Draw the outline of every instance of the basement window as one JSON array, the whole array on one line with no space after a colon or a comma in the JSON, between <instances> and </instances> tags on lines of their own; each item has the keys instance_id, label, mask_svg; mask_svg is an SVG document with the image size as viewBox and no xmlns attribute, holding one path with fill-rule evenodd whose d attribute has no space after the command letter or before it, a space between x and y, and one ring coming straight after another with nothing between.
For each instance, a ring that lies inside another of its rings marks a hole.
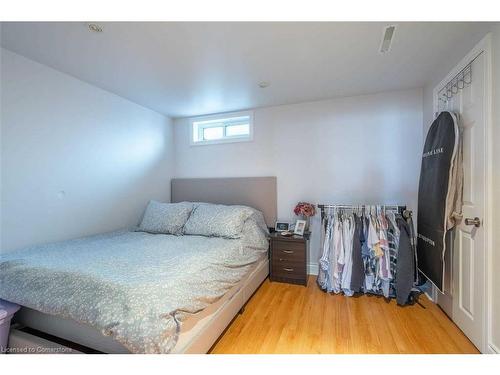
<instances>
[{"instance_id":1,"label":"basement window","mask_svg":"<svg viewBox=\"0 0 500 375\"><path fill-rule=\"evenodd\" d=\"M191 145L199 145L251 141L253 137L253 114L250 112L240 112L238 113L233 113L207 116L199 117L191 119Z\"/></svg>"}]
</instances>

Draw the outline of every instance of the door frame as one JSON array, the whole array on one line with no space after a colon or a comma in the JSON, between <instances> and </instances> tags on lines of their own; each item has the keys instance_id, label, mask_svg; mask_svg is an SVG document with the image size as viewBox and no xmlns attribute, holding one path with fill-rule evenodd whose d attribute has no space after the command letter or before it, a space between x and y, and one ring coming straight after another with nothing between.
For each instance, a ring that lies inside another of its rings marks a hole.
<instances>
[{"instance_id":1,"label":"door frame","mask_svg":"<svg viewBox=\"0 0 500 375\"><path fill-rule=\"evenodd\" d=\"M492 291L492 279L493 267L491 261L493 257L493 233L492 229L493 217L493 209L492 205L493 199L493 143L492 118L492 37L490 32L480 41L473 48L446 76L433 90L433 120L438 110L438 94L440 89L470 63L474 59L482 53L484 54L485 68L484 103L484 115L485 122L484 126L485 162L485 193L483 227L485 242L485 252L483 270L485 290L483 291L483 299L486 305L484 309L483 330L483 337L480 351L484 353L500 353L500 349L495 347L492 342L491 337L492 302L493 298ZM432 300L437 303L437 297L439 292L433 284L432 289Z\"/></svg>"}]
</instances>

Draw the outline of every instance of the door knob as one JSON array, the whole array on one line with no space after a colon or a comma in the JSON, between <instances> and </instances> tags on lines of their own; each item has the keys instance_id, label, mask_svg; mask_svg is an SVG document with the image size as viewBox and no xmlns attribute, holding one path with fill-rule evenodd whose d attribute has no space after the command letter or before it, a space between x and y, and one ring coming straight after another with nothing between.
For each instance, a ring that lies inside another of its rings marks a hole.
<instances>
[{"instance_id":1,"label":"door knob","mask_svg":"<svg viewBox=\"0 0 500 375\"><path fill-rule=\"evenodd\" d=\"M465 224L468 225L474 225L476 227L480 227L481 224L481 220L477 217L473 218L466 218L465 220Z\"/></svg>"}]
</instances>

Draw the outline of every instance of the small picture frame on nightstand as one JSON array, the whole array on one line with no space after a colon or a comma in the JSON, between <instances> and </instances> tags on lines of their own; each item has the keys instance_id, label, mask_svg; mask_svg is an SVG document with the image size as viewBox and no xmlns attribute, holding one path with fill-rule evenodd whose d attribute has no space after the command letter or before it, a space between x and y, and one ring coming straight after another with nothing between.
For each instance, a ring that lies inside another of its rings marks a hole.
<instances>
[{"instance_id":1,"label":"small picture frame on nightstand","mask_svg":"<svg viewBox=\"0 0 500 375\"><path fill-rule=\"evenodd\" d=\"M278 232L288 231L290 228L290 223L283 221L276 221L275 227L275 231Z\"/></svg>"},{"instance_id":2,"label":"small picture frame on nightstand","mask_svg":"<svg viewBox=\"0 0 500 375\"><path fill-rule=\"evenodd\" d=\"M294 234L300 235L303 236L305 231L306 223L307 223L306 220L297 220L295 226L294 230Z\"/></svg>"}]
</instances>

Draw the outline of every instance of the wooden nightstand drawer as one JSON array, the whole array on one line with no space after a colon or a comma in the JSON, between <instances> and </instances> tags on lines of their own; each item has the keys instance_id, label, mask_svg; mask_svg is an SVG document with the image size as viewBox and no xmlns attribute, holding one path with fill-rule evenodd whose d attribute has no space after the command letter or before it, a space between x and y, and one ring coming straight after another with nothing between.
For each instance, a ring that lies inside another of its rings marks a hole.
<instances>
[{"instance_id":1,"label":"wooden nightstand drawer","mask_svg":"<svg viewBox=\"0 0 500 375\"><path fill-rule=\"evenodd\" d=\"M305 241L298 242L286 241L278 239L273 241L273 245L275 248L282 249L286 249L299 252L303 252L305 247Z\"/></svg>"},{"instance_id":2,"label":"wooden nightstand drawer","mask_svg":"<svg viewBox=\"0 0 500 375\"><path fill-rule=\"evenodd\" d=\"M305 244L301 243L297 243L281 241L276 241L274 248L274 255L281 258L291 259L299 261L305 260L306 256L306 248Z\"/></svg>"},{"instance_id":3,"label":"wooden nightstand drawer","mask_svg":"<svg viewBox=\"0 0 500 375\"><path fill-rule=\"evenodd\" d=\"M279 281L286 281L286 279L290 279L306 281L305 280L307 276L305 270L302 270L303 266L301 265L279 265L273 262L272 269L273 277Z\"/></svg>"},{"instance_id":4,"label":"wooden nightstand drawer","mask_svg":"<svg viewBox=\"0 0 500 375\"><path fill-rule=\"evenodd\" d=\"M273 250L273 259L284 259L288 260L301 262L305 261L306 257L305 249L303 244L300 249L295 249L290 246L278 246Z\"/></svg>"},{"instance_id":5,"label":"wooden nightstand drawer","mask_svg":"<svg viewBox=\"0 0 500 375\"><path fill-rule=\"evenodd\" d=\"M295 277L304 278L306 273L306 268L304 262L297 261L293 261L281 259L272 259L272 268L273 274L279 275L283 277Z\"/></svg>"}]
</instances>

